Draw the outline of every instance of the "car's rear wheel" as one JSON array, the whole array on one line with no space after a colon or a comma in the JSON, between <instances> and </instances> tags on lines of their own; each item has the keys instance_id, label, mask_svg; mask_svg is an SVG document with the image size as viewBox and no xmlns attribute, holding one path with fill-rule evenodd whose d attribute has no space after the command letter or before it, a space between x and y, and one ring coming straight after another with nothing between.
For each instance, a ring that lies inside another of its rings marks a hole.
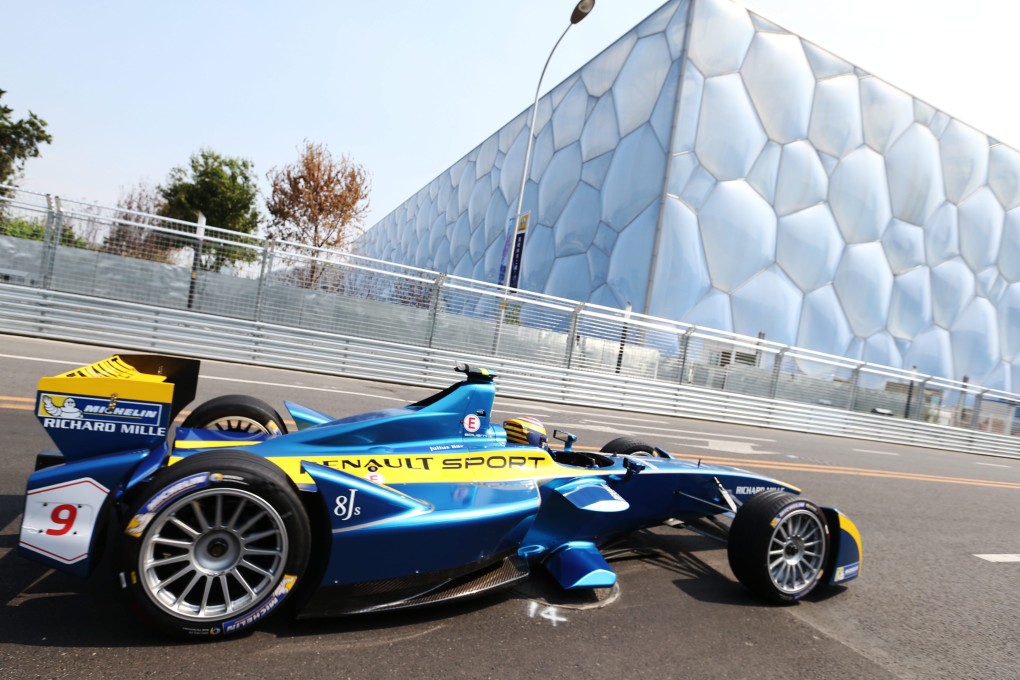
<instances>
[{"instance_id":1,"label":"car's rear wheel","mask_svg":"<svg viewBox=\"0 0 1020 680\"><path fill-rule=\"evenodd\" d=\"M161 471L149 485L143 501L132 506L121 544L122 581L136 610L145 621L163 631L178 636L211 636L236 634L264 620L286 600L307 567L310 545L309 518L285 474L274 464L245 452L226 451L197 454Z\"/></svg>"},{"instance_id":2,"label":"car's rear wheel","mask_svg":"<svg viewBox=\"0 0 1020 680\"><path fill-rule=\"evenodd\" d=\"M622 436L608 442L601 448L601 452L618 455L653 456L658 457L660 456L655 447L632 436Z\"/></svg>"},{"instance_id":3,"label":"car's rear wheel","mask_svg":"<svg viewBox=\"0 0 1020 680\"><path fill-rule=\"evenodd\" d=\"M758 595L777 603L791 603L808 594L821 580L829 546L829 532L823 512L813 502L782 491L767 491L754 496L739 508L731 527L728 543L728 556L731 569L739 581Z\"/></svg>"},{"instance_id":4,"label":"car's rear wheel","mask_svg":"<svg viewBox=\"0 0 1020 680\"><path fill-rule=\"evenodd\" d=\"M260 399L246 395L225 395L208 400L194 409L182 423L182 427L257 434L266 434L273 436L287 433L286 426L276 410Z\"/></svg>"}]
</instances>

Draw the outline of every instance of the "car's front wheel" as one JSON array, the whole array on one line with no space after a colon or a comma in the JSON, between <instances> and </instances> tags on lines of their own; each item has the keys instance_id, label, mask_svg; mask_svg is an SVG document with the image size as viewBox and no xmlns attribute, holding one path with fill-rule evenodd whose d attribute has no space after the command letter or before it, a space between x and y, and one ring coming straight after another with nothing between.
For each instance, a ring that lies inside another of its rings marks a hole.
<instances>
[{"instance_id":1,"label":"car's front wheel","mask_svg":"<svg viewBox=\"0 0 1020 680\"><path fill-rule=\"evenodd\" d=\"M135 608L144 620L165 632L180 636L211 636L236 634L259 623L279 608L305 573L310 547L309 518L285 474L274 464L243 451L199 453L159 472L140 501L130 509L121 543L122 581Z\"/></svg>"},{"instance_id":2,"label":"car's front wheel","mask_svg":"<svg viewBox=\"0 0 1020 680\"><path fill-rule=\"evenodd\" d=\"M728 556L731 569L739 581L758 595L777 603L792 603L812 591L822 578L829 545L828 525L822 511L813 502L782 491L767 491L754 496L739 508L731 527L728 543Z\"/></svg>"}]
</instances>

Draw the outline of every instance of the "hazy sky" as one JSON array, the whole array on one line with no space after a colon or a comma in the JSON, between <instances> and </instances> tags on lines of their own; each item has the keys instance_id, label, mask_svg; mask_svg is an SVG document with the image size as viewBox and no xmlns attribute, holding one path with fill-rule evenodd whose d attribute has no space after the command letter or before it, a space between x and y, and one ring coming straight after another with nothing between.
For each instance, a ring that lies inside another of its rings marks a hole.
<instances>
[{"instance_id":1,"label":"hazy sky","mask_svg":"<svg viewBox=\"0 0 1020 680\"><path fill-rule=\"evenodd\" d=\"M8 90L2 101L21 119L30 109L48 121L54 142L27 165L23 188L113 206L122 190L144 180L156 185L200 147L252 160L264 188L266 171L294 161L303 139L320 142L364 165L373 176L369 227L531 104L541 67L568 20L575 0L453 0L370 2L363 0L176 0L172 2L9 0L1 5L0 89ZM742 0L744 6L1008 144L1020 148L1020 112L1016 50L1020 9L1002 0L947 3L916 0ZM592 14L569 32L554 56L542 87L546 92L663 4L662 0L599 0Z\"/></svg>"}]
</instances>

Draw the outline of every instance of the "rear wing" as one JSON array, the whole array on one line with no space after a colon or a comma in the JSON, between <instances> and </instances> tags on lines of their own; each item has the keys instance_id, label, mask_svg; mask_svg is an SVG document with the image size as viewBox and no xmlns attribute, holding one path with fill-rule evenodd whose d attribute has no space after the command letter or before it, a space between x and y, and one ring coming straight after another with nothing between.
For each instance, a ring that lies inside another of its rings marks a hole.
<instances>
[{"instance_id":1,"label":"rear wing","mask_svg":"<svg viewBox=\"0 0 1020 680\"><path fill-rule=\"evenodd\" d=\"M194 399L200 364L198 360L157 355L121 354L55 376L41 378L38 385L35 415L68 462L105 453L152 447L165 439L170 424L183 407Z\"/></svg>"}]
</instances>

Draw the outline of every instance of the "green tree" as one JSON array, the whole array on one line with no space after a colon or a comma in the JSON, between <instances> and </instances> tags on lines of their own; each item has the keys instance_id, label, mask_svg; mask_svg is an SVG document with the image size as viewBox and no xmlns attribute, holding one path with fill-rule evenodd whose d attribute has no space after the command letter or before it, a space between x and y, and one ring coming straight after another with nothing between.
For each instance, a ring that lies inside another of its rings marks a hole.
<instances>
[{"instance_id":1,"label":"green tree","mask_svg":"<svg viewBox=\"0 0 1020 680\"><path fill-rule=\"evenodd\" d=\"M141 180L136 186L121 192L117 207L123 210L100 247L101 252L159 262L170 263L176 249L181 244L175 244L161 232L151 228L167 226L165 222L156 216L165 211L165 203L158 189Z\"/></svg>"},{"instance_id":2,"label":"green tree","mask_svg":"<svg viewBox=\"0 0 1020 680\"><path fill-rule=\"evenodd\" d=\"M13 217L6 219L0 219L0 235L29 240L41 241L45 240L45 225L42 221L28 219L20 217ZM60 245L86 249L90 248L88 242L78 237L70 226L65 225L61 232Z\"/></svg>"},{"instance_id":3,"label":"green tree","mask_svg":"<svg viewBox=\"0 0 1020 680\"><path fill-rule=\"evenodd\" d=\"M28 118L15 121L12 117L13 109L0 104L0 184L12 184L20 178L26 159L40 156L39 145L52 143L52 136L45 131L47 123L31 111ZM0 88L0 99L6 92ZM1 196L10 190L0 190Z\"/></svg>"},{"instance_id":4,"label":"green tree","mask_svg":"<svg viewBox=\"0 0 1020 680\"><path fill-rule=\"evenodd\" d=\"M172 169L166 183L158 188L165 203L161 215L189 222L195 222L200 211L205 216L209 226L236 232L238 236L230 239L235 242L254 244L255 240L244 237L258 230L260 220L256 205L258 191L253 174L253 163L245 159L226 157L208 149L203 149L191 157L187 167L179 167ZM255 260L255 250L205 240L202 246L202 268L217 272L229 263ZM189 238L178 243L178 247L193 245Z\"/></svg>"}]
</instances>

